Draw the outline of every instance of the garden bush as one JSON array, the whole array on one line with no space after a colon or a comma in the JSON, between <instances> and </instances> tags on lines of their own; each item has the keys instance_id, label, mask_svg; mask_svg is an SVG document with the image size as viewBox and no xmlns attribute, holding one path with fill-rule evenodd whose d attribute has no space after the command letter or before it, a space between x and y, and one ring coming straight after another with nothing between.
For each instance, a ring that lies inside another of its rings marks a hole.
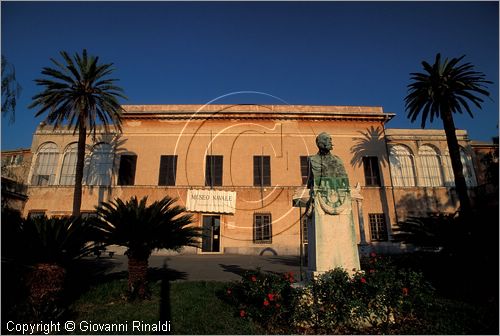
<instances>
[{"instance_id":1,"label":"garden bush","mask_svg":"<svg viewBox=\"0 0 500 336\"><path fill-rule=\"evenodd\" d=\"M309 333L324 334L373 333L396 333L403 330L417 331L425 319L425 313L432 303L433 289L425 280L421 273L396 267L388 260L372 253L367 264L367 269L350 274L345 270L338 268L322 274L309 282L296 286L292 286L293 278L290 274L265 274L259 270L246 273L240 281L233 284L226 289L226 297L237 309L237 313L243 318L251 318L272 333Z\"/></svg>"}]
</instances>

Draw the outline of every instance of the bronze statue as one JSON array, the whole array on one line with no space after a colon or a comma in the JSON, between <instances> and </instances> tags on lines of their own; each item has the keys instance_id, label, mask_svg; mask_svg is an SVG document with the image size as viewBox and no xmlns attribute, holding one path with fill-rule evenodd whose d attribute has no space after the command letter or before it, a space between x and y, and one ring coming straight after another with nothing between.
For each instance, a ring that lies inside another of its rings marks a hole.
<instances>
[{"instance_id":1,"label":"bronze statue","mask_svg":"<svg viewBox=\"0 0 500 336\"><path fill-rule=\"evenodd\" d=\"M310 201L313 202L315 197L319 196L320 204L325 212L331 214L338 214L342 209L349 195L349 183L347 174L341 159L337 156L330 153L333 147L331 136L325 132L321 132L316 139L316 143L319 150L317 154L309 157L309 171L308 186L311 194Z\"/></svg>"}]
</instances>

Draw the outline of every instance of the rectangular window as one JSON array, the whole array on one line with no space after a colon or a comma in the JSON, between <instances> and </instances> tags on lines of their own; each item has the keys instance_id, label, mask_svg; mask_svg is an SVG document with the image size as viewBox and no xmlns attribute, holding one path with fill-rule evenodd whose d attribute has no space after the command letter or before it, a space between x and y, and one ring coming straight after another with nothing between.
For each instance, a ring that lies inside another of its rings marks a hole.
<instances>
[{"instance_id":1,"label":"rectangular window","mask_svg":"<svg viewBox=\"0 0 500 336\"><path fill-rule=\"evenodd\" d=\"M272 225L271 214L267 213L265 214L259 213L261 214L254 214L254 226L253 224L254 229L253 231L254 235L253 239L254 243L272 243Z\"/></svg>"},{"instance_id":2,"label":"rectangular window","mask_svg":"<svg viewBox=\"0 0 500 336\"><path fill-rule=\"evenodd\" d=\"M223 178L223 156L215 155L217 156L211 155L207 155L206 158L205 182L205 186L222 186Z\"/></svg>"},{"instance_id":3,"label":"rectangular window","mask_svg":"<svg viewBox=\"0 0 500 336\"><path fill-rule=\"evenodd\" d=\"M371 235L371 240L374 241L387 241L388 239L387 227L385 217L386 216L382 213L383 214L369 214L369 220Z\"/></svg>"},{"instance_id":4,"label":"rectangular window","mask_svg":"<svg viewBox=\"0 0 500 336\"><path fill-rule=\"evenodd\" d=\"M45 211L41 211L35 210L37 211L30 211L28 214L28 218L39 218L45 216Z\"/></svg>"},{"instance_id":5,"label":"rectangular window","mask_svg":"<svg viewBox=\"0 0 500 336\"><path fill-rule=\"evenodd\" d=\"M176 184L177 157L177 155L162 155L160 159L160 163L159 176L158 185L163 186L175 186Z\"/></svg>"},{"instance_id":6,"label":"rectangular window","mask_svg":"<svg viewBox=\"0 0 500 336\"><path fill-rule=\"evenodd\" d=\"M253 156L254 176L254 186L271 186L271 182L270 161L270 156Z\"/></svg>"},{"instance_id":7,"label":"rectangular window","mask_svg":"<svg viewBox=\"0 0 500 336\"><path fill-rule=\"evenodd\" d=\"M380 186L380 175L378 162L378 158L375 156L365 156L367 157L363 157L363 162L365 177L365 185L368 186Z\"/></svg>"},{"instance_id":8,"label":"rectangular window","mask_svg":"<svg viewBox=\"0 0 500 336\"><path fill-rule=\"evenodd\" d=\"M118 185L134 185L135 179L136 168L137 156L135 155L121 155L120 160L119 172L118 181Z\"/></svg>"},{"instance_id":9,"label":"rectangular window","mask_svg":"<svg viewBox=\"0 0 500 336\"><path fill-rule=\"evenodd\" d=\"M300 156L300 162L301 178L301 182L303 186L307 185L308 176L309 172L309 161L308 156Z\"/></svg>"},{"instance_id":10,"label":"rectangular window","mask_svg":"<svg viewBox=\"0 0 500 336\"><path fill-rule=\"evenodd\" d=\"M302 243L306 244L307 242L308 244L308 226L310 222L310 220L308 216L304 214L301 219L302 227Z\"/></svg>"}]
</instances>

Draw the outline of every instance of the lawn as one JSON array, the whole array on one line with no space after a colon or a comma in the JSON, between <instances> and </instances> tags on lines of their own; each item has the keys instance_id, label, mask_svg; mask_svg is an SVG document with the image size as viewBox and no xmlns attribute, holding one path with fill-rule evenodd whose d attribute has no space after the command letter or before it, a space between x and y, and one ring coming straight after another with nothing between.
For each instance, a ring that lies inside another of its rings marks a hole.
<instances>
[{"instance_id":1,"label":"lawn","mask_svg":"<svg viewBox=\"0 0 500 336\"><path fill-rule=\"evenodd\" d=\"M235 310L218 297L218 292L222 291L225 283L217 282L174 282L158 281L151 284L152 292L152 299L141 302L127 302L124 296L127 285L126 279L124 278L95 286L91 288L69 307L74 315L74 319L78 328L81 321L85 321L83 326L87 326L89 321L98 324L127 323L128 331L114 332L97 331L93 332L85 332L85 334L150 334L154 332L132 330L132 321L141 321L147 324L158 324L158 321L170 321L171 334L262 334L263 332L257 325L248 320L235 315ZM82 334L83 332L77 329L74 334Z\"/></svg>"}]
</instances>

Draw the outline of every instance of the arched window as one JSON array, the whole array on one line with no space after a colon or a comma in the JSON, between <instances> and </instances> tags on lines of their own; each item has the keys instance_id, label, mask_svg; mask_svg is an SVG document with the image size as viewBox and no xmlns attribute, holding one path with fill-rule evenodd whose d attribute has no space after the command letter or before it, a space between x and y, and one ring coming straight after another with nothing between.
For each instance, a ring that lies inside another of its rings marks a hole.
<instances>
[{"instance_id":1,"label":"arched window","mask_svg":"<svg viewBox=\"0 0 500 336\"><path fill-rule=\"evenodd\" d=\"M87 168L87 185L96 185L107 186L111 184L111 178L114 158L114 154L111 145L106 143L100 143L93 148Z\"/></svg>"},{"instance_id":2,"label":"arched window","mask_svg":"<svg viewBox=\"0 0 500 336\"><path fill-rule=\"evenodd\" d=\"M56 167L58 162L59 154L57 146L55 143L46 143L41 145L38 151L35 165L31 181L32 185L53 185L55 182L55 175Z\"/></svg>"},{"instance_id":3,"label":"arched window","mask_svg":"<svg viewBox=\"0 0 500 336\"><path fill-rule=\"evenodd\" d=\"M76 166L77 160L77 144L73 143L68 146L65 152L61 170L60 185L74 185L75 181Z\"/></svg>"},{"instance_id":4,"label":"arched window","mask_svg":"<svg viewBox=\"0 0 500 336\"><path fill-rule=\"evenodd\" d=\"M474 168L472 164L472 161L469 155L460 147L460 161L462 161L463 173L465 178L465 182L468 187L473 187L477 185L476 179L476 175L474 172ZM446 180L446 185L453 187L455 186L455 175L451 166L451 161L450 156L446 150L446 155L444 156L447 170L449 178L447 182Z\"/></svg>"},{"instance_id":5,"label":"arched window","mask_svg":"<svg viewBox=\"0 0 500 336\"><path fill-rule=\"evenodd\" d=\"M461 147L460 150L460 155L463 168L463 172L464 176L467 186L472 187L477 185L476 178L471 158ZM444 166L447 172L447 179L445 182L445 186L455 186L454 174L452 169L451 160L447 150L444 159Z\"/></svg>"},{"instance_id":6,"label":"arched window","mask_svg":"<svg viewBox=\"0 0 500 336\"><path fill-rule=\"evenodd\" d=\"M422 145L419 149L418 153L420 158L422 177L421 175L422 186L431 186L429 187L443 186L442 174L439 157L436 151L433 147L426 145Z\"/></svg>"},{"instance_id":7,"label":"arched window","mask_svg":"<svg viewBox=\"0 0 500 336\"><path fill-rule=\"evenodd\" d=\"M410 152L406 147L400 145L396 145L391 147L389 159L391 167L392 179L393 186L408 187L415 186L415 180L414 165L412 156Z\"/></svg>"},{"instance_id":8,"label":"arched window","mask_svg":"<svg viewBox=\"0 0 500 336\"><path fill-rule=\"evenodd\" d=\"M469 155L461 148L460 151L461 160L463 167L463 172L466 182L467 186L472 187L477 185L473 166L472 161Z\"/></svg>"}]
</instances>

